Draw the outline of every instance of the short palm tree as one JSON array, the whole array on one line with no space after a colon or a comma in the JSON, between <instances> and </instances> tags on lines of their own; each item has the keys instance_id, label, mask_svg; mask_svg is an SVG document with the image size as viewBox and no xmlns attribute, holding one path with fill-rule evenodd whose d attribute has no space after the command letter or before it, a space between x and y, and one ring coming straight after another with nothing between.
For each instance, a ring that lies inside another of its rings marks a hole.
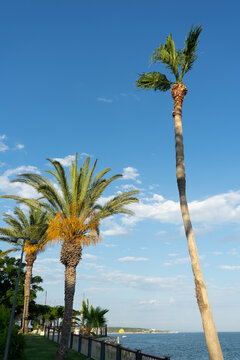
<instances>
[{"instance_id":1,"label":"short palm tree","mask_svg":"<svg viewBox=\"0 0 240 360\"><path fill-rule=\"evenodd\" d=\"M135 196L139 191L131 191L119 194L108 201L103 205L100 205L99 200L105 189L115 180L123 175L115 175L106 180L104 177L111 169L106 169L99 172L94 178L93 174L97 163L97 160L90 169L90 157L86 158L79 172L76 153L75 161L71 163L70 172L70 184L64 169L59 161L48 159L56 171L46 171L54 177L57 182L57 186L45 177L37 174L21 174L15 181L27 184L35 188L41 196L40 200L24 199L14 196L6 196L26 203L32 205L43 206L55 216L50 222L48 230L48 240L62 242L61 256L60 260L65 267L65 304L61 338L57 354L56 359L62 359L66 357L68 352L68 341L71 329L72 311L76 280L76 267L82 258L82 247L97 244L101 239L99 233L99 227L101 220L109 216L120 213L127 214L132 214L134 213L125 206L131 203L135 203L139 201Z\"/></svg>"},{"instance_id":2,"label":"short palm tree","mask_svg":"<svg viewBox=\"0 0 240 360\"><path fill-rule=\"evenodd\" d=\"M175 78L174 82L170 81L165 74L154 72L140 74L136 84L137 87L147 90L163 91L164 92L171 88L171 92L174 102L174 108L173 115L175 122L175 135L176 167L177 181L180 200L180 204L190 257L195 281L197 302L200 310L210 360L219 360L223 359L222 353L209 302L206 287L204 281L194 237L188 206L186 195L186 183L182 128L182 106L184 98L187 93L186 87L182 82L184 76L188 71L192 69L193 65L197 58L196 50L198 43L198 39L202 29L201 26L192 27L185 42L185 47L181 50L176 50L174 42L171 35L168 36L164 45L160 45L154 52L151 59L153 63L163 63Z\"/></svg>"},{"instance_id":3,"label":"short palm tree","mask_svg":"<svg viewBox=\"0 0 240 360\"><path fill-rule=\"evenodd\" d=\"M89 302L87 299L87 302L83 301L82 304L82 309L81 313L82 317L81 322L82 327L81 328L81 333L84 335L89 336L94 328L96 330L95 334L98 335L100 334L101 330L100 328L106 325L107 321L105 317L106 313L110 311L107 309L103 309L98 306L95 309L93 306L89 306Z\"/></svg>"},{"instance_id":4,"label":"short palm tree","mask_svg":"<svg viewBox=\"0 0 240 360\"><path fill-rule=\"evenodd\" d=\"M24 250L26 254L25 257L26 265L26 269L24 291L24 304L22 324L22 332L28 332L28 321L29 309L30 291L32 275L32 269L38 253L43 251L47 241L47 230L49 219L49 215L47 211L43 211L40 209L30 208L27 217L21 209L15 207L14 211L14 215L3 213L3 220L9 225L8 227L0 228L0 240L6 241L9 243L13 243L12 238L17 237L26 237L30 239L37 239L37 244L32 245L27 239Z\"/></svg>"}]
</instances>

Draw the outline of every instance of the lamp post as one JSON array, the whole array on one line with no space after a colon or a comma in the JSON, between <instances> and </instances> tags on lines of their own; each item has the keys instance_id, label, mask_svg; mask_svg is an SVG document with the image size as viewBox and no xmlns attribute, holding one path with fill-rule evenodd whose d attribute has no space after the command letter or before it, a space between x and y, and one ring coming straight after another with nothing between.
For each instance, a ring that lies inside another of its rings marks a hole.
<instances>
[{"instance_id":1,"label":"lamp post","mask_svg":"<svg viewBox=\"0 0 240 360\"><path fill-rule=\"evenodd\" d=\"M4 360L6 360L8 359L8 355L10 343L11 336L14 318L16 304L17 298L18 289L19 285L20 275L22 266L22 262L25 244L26 240L30 240L31 244L37 244L37 240L35 239L31 239L27 237L15 237L11 239L13 242L17 242L19 240L23 240L21 255L20 263L18 271L17 283L16 284L14 298L12 308L10 321L8 330L8 334L6 343L4 356Z\"/></svg>"}]
</instances>

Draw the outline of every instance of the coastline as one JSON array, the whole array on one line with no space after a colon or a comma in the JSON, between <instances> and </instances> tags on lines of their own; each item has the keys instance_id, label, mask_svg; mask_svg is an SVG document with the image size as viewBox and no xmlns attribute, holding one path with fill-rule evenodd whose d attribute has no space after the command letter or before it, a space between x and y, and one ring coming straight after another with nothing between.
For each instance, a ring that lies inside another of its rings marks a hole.
<instances>
[{"instance_id":1,"label":"coastline","mask_svg":"<svg viewBox=\"0 0 240 360\"><path fill-rule=\"evenodd\" d=\"M108 332L109 335L118 335L133 334L175 334L180 332L178 331L168 331L150 332L144 331L146 332L126 332L122 333L116 332Z\"/></svg>"}]
</instances>

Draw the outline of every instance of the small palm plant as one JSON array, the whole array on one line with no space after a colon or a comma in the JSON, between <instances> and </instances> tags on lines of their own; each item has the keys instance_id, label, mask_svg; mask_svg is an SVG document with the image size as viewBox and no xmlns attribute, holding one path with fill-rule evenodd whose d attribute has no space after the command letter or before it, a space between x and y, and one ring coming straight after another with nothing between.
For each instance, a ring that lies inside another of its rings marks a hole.
<instances>
[{"instance_id":1,"label":"small palm plant","mask_svg":"<svg viewBox=\"0 0 240 360\"><path fill-rule=\"evenodd\" d=\"M57 182L57 186L48 179L40 175L28 173L20 175L15 181L24 183L29 185L36 189L41 196L39 200L29 199L23 199L19 197L6 195L2 197L15 199L33 206L42 206L54 215L49 224L47 239L50 241L60 242L62 245L60 260L65 267L65 300L64 313L61 338L57 354L56 359L62 359L66 357L68 352L68 341L71 329L73 303L76 281L76 268L82 257L82 248L90 245L94 245L101 241L99 230L100 221L109 216L120 213L125 214L132 214L134 213L125 206L139 201L135 196L139 192L135 190L119 194L108 201L103 205L99 204L99 200L106 188L115 180L123 176L118 174L107 179L103 177L112 169L105 169L100 172L94 177L94 172L97 162L97 160L90 169L90 158L88 157L84 162L82 168L78 169L77 154L74 161L71 165L70 170L70 184L67 178L65 171L61 163L56 160L48 159L56 171L46 171L54 177Z\"/></svg>"},{"instance_id":2,"label":"small palm plant","mask_svg":"<svg viewBox=\"0 0 240 360\"><path fill-rule=\"evenodd\" d=\"M141 74L136 82L136 86L143 89L148 90L152 89L156 91L164 92L171 89L172 97L174 101L174 108L173 115L175 122L175 136L176 166L177 181L180 200L180 204L190 257L195 281L197 302L200 310L210 360L219 360L223 359L222 353L209 302L206 287L204 281L194 237L188 206L186 195L186 183L182 128L182 106L184 98L187 92L186 86L182 83L183 78L187 72L191 70L198 57L196 53L199 36L202 30L201 26L192 27L185 42L185 47L181 50L176 50L174 42L171 35L168 36L164 45L161 45L154 51L151 59L153 63L163 63L175 78L174 82L169 80L166 75L155 71Z\"/></svg>"},{"instance_id":3,"label":"small palm plant","mask_svg":"<svg viewBox=\"0 0 240 360\"><path fill-rule=\"evenodd\" d=\"M22 332L28 332L28 319L29 309L30 291L33 265L37 257L37 253L44 251L47 241L47 230L49 219L49 214L45 211L40 210L42 209L31 208L29 209L28 216L20 209L16 206L14 210L14 215L3 213L3 220L9 225L8 227L0 228L0 240L2 240L15 245L12 239L15 237L26 237L30 239L37 239L37 244L32 245L28 239L25 243L25 247L24 249L25 253L26 269L24 291L24 304L22 324ZM13 250L17 250L16 246Z\"/></svg>"}]
</instances>

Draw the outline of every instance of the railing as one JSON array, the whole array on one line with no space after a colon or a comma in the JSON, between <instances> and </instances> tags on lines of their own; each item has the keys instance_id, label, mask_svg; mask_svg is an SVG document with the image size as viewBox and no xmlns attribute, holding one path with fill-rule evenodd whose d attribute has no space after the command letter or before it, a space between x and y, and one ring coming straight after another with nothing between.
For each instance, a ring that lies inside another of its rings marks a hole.
<instances>
[{"instance_id":1,"label":"railing","mask_svg":"<svg viewBox=\"0 0 240 360\"><path fill-rule=\"evenodd\" d=\"M162 358L155 356L146 354L141 352L141 350L137 350L135 351L124 347L119 344L115 345L107 342L103 340L95 339L91 337L82 336L81 334L77 335L71 333L69 341L69 348L94 360L170 360L170 356L166 356ZM59 344L61 337L61 328L49 327L45 326L44 331L44 336L50 340L55 342Z\"/></svg>"}]
</instances>

